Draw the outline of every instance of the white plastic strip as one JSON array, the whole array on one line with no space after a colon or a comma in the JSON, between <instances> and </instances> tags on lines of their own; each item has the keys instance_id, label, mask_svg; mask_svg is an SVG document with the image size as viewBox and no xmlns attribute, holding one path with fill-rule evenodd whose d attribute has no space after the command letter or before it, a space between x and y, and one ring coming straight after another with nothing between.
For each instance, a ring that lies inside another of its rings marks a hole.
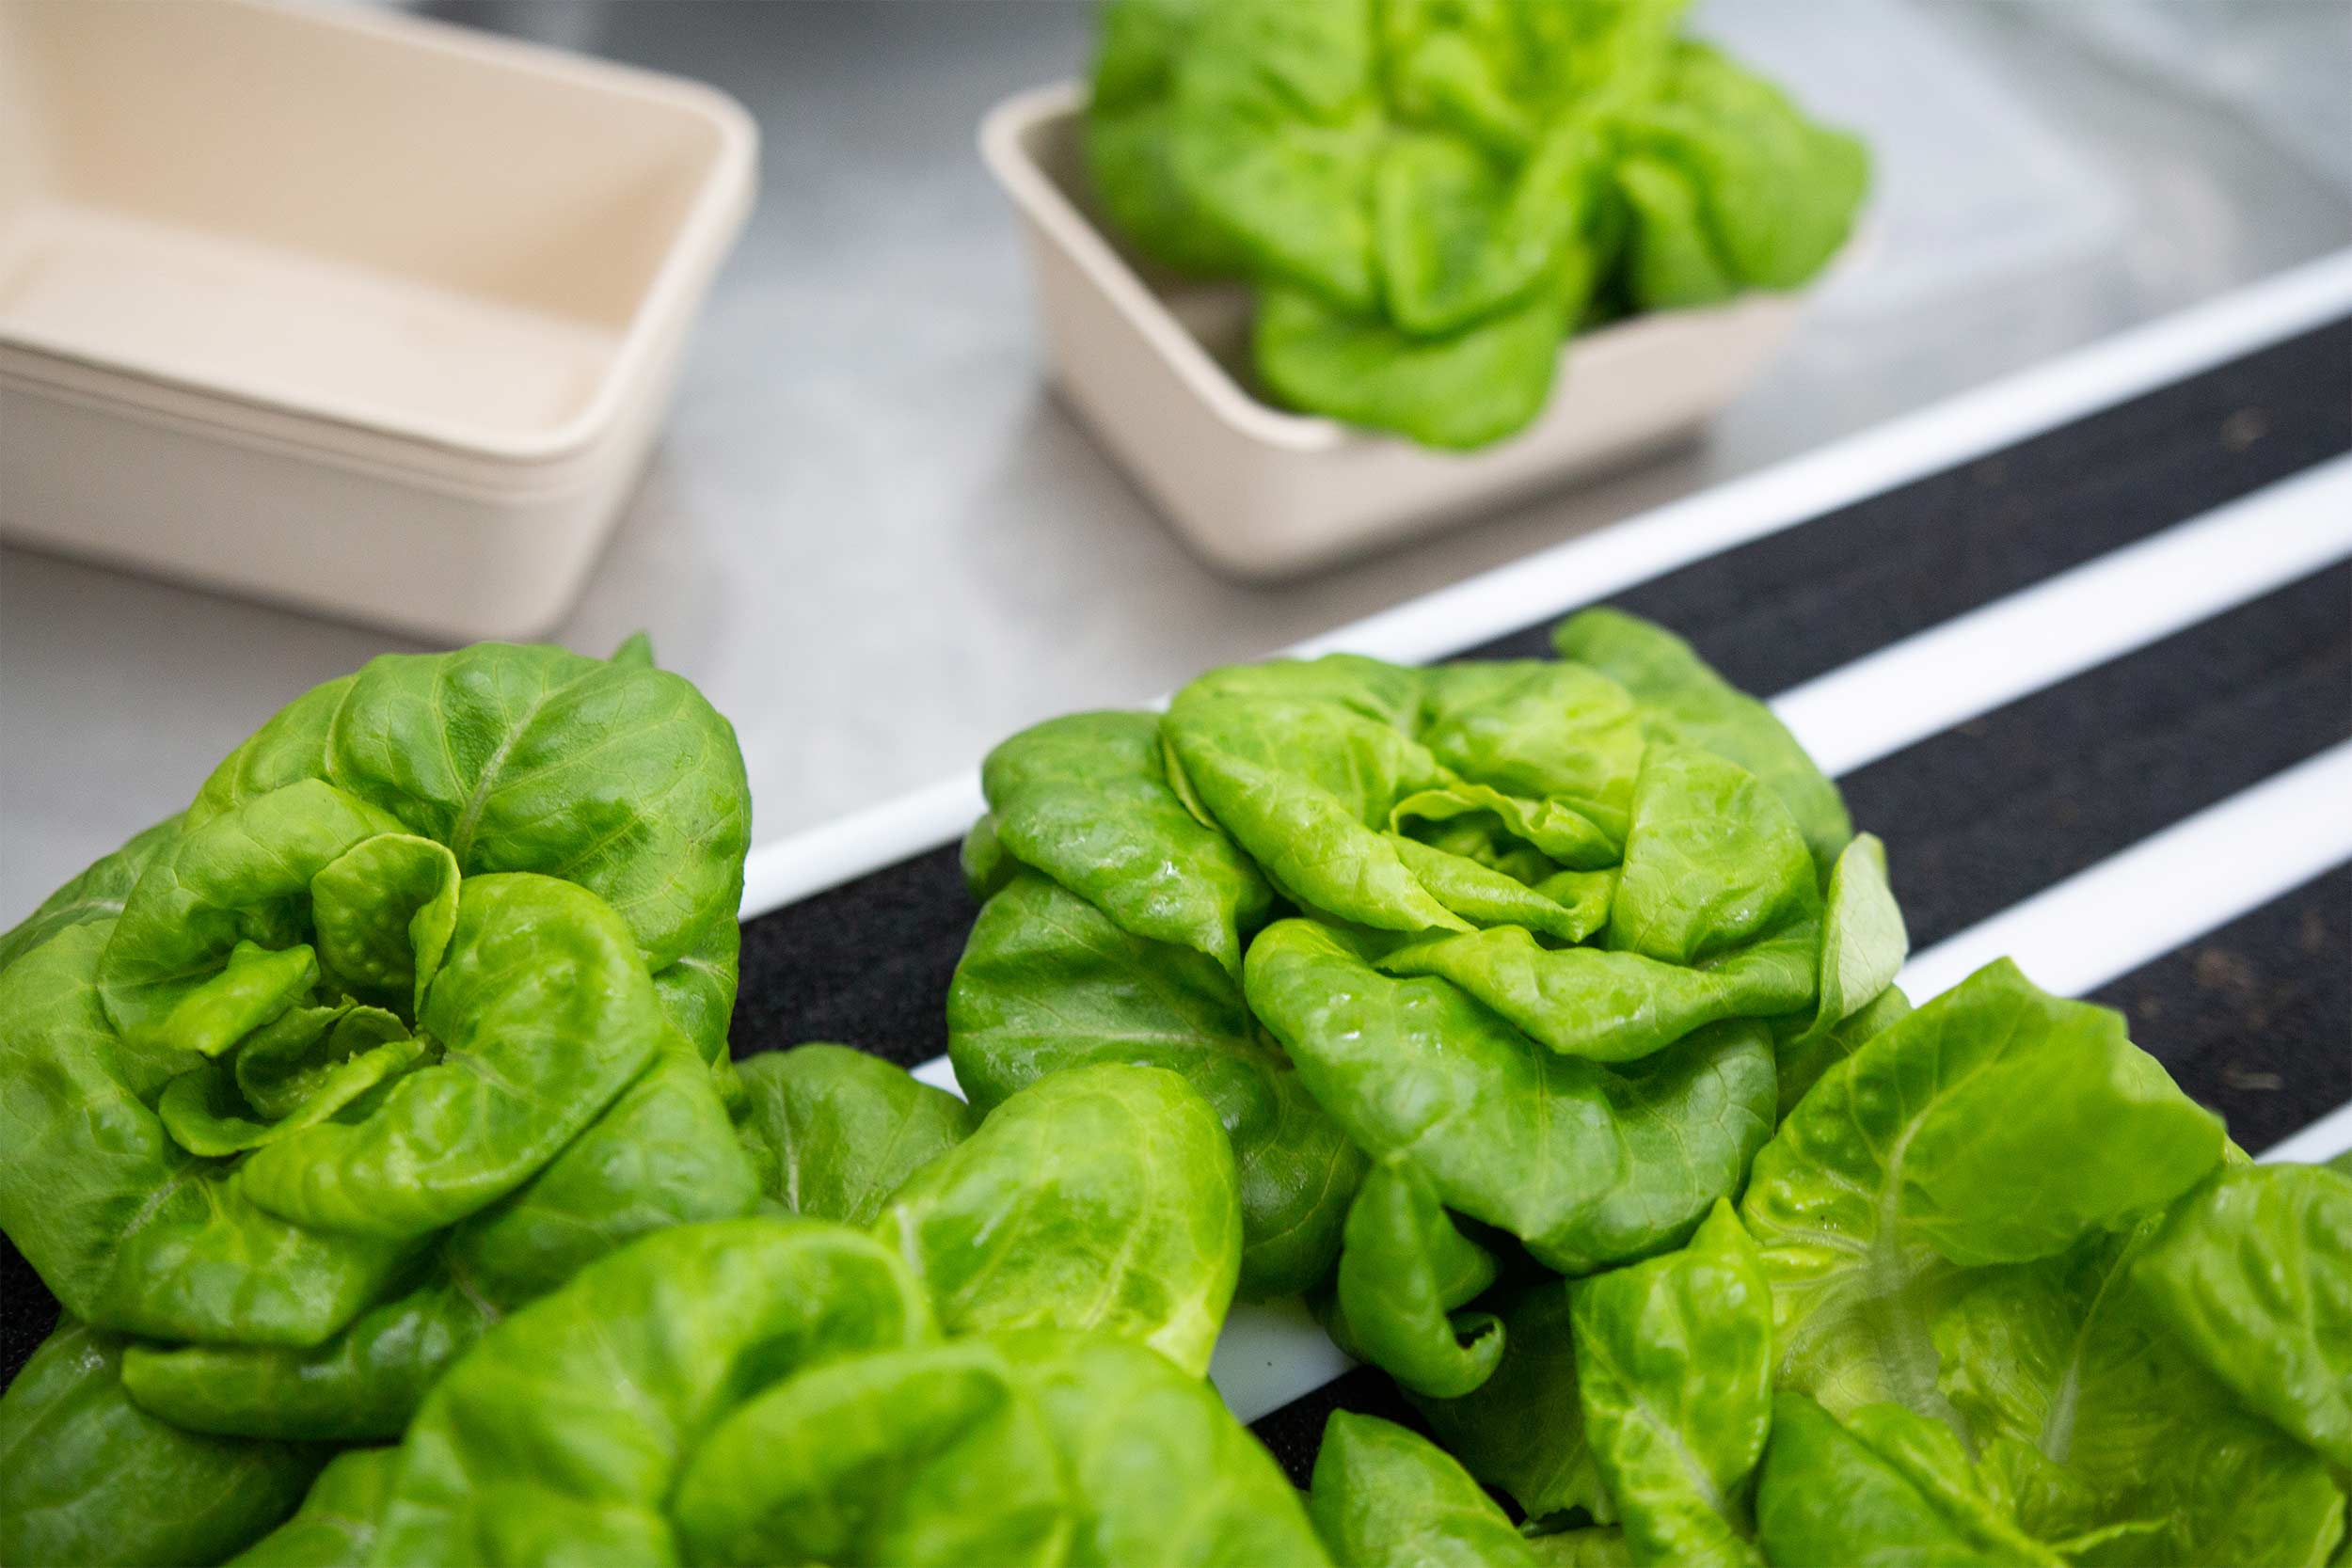
<instances>
[{"instance_id":1,"label":"white plastic strip","mask_svg":"<svg viewBox=\"0 0 2352 1568\"><path fill-rule=\"evenodd\" d=\"M960 836L985 808L977 768L838 819L830 825L754 848L747 858L740 918L747 920Z\"/></svg>"},{"instance_id":2,"label":"white plastic strip","mask_svg":"<svg viewBox=\"0 0 2352 1568\"><path fill-rule=\"evenodd\" d=\"M1781 694L1771 705L1823 770L1834 778L2263 594L2352 554L2352 455L2328 462L1891 645Z\"/></svg>"},{"instance_id":3,"label":"white plastic strip","mask_svg":"<svg viewBox=\"0 0 2352 1568\"><path fill-rule=\"evenodd\" d=\"M2352 311L2352 250L2346 250L1767 468L1561 545L1302 643L1300 655L1348 649L1405 662L1422 661L1526 625L1572 604L1595 600L1697 559L1798 524L1888 488L1991 451ZM980 809L977 771L968 771L933 786L752 850L741 911L747 919L956 836Z\"/></svg>"},{"instance_id":4,"label":"white plastic strip","mask_svg":"<svg viewBox=\"0 0 2352 1568\"><path fill-rule=\"evenodd\" d=\"M2260 1163L2323 1163L2352 1148L2352 1103L2347 1103L2257 1156Z\"/></svg>"},{"instance_id":5,"label":"white plastic strip","mask_svg":"<svg viewBox=\"0 0 2352 1568\"><path fill-rule=\"evenodd\" d=\"M2042 988L2066 996L2086 993L2274 899L2352 857L2352 742L2344 742L2188 817L1913 958L1896 981L1916 1004L1940 993L1995 958L2009 954Z\"/></svg>"},{"instance_id":6,"label":"white plastic strip","mask_svg":"<svg viewBox=\"0 0 2352 1568\"><path fill-rule=\"evenodd\" d=\"M1400 662L1422 662L1534 622L1567 605L1594 601L1683 564L1769 534L2048 430L2339 316L2352 306L2351 248L1827 445L1808 453L1466 580L1301 644L1301 654L1355 650Z\"/></svg>"}]
</instances>

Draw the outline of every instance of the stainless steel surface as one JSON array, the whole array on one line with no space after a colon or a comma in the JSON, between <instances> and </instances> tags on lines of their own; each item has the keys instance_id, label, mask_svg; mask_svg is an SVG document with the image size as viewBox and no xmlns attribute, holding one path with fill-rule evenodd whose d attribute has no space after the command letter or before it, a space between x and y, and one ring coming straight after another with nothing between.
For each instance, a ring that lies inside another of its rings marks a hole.
<instances>
[{"instance_id":1,"label":"stainless steel surface","mask_svg":"<svg viewBox=\"0 0 2352 1568\"><path fill-rule=\"evenodd\" d=\"M1226 582L1187 557L1042 384L1015 230L971 148L978 115L1001 95L1082 68L1091 12L1075 3L523 4L429 6L453 18L715 81L754 109L765 135L762 202L692 345L672 426L607 558L560 641L599 652L639 626L737 722L766 840L967 767L996 737L1051 711L1147 699L1214 661L1251 656L2351 242L2352 194L2221 106L2095 55L2020 7L1975 0L1718 0L1706 16L1744 47L1754 39L1801 94L1881 141L1887 224L1871 265L1820 303L1798 344L1698 449L1288 589ZM382 635L12 549L0 550L0 924L136 828L183 804L214 760L292 694L403 642ZM2273 26L2308 28L2313 70L2352 76L2345 7L2280 0L2264 8ZM1952 144L1949 117L1966 108L2018 132L2006 164ZM1946 56L1958 72L1932 92L1904 77Z\"/></svg>"}]
</instances>

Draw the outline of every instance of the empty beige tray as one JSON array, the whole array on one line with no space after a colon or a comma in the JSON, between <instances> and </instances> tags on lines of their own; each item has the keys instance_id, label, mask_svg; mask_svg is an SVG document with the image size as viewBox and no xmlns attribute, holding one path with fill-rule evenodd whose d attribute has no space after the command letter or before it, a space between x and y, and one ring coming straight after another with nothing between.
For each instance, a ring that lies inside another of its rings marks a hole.
<instances>
[{"instance_id":1,"label":"empty beige tray","mask_svg":"<svg viewBox=\"0 0 2352 1568\"><path fill-rule=\"evenodd\" d=\"M541 633L568 609L628 494L660 420L686 330L750 203L756 133L739 106L709 88L396 15L296 8L244 0L7 0L0 20L0 532L29 542L451 640Z\"/></svg>"},{"instance_id":2,"label":"empty beige tray","mask_svg":"<svg viewBox=\"0 0 2352 1568\"><path fill-rule=\"evenodd\" d=\"M1796 325L1799 297L1758 293L1718 308L1654 314L1576 338L1566 348L1549 403L1529 430L1474 453L1449 453L1264 404L1231 369L1246 362L1249 300L1240 286L1190 283L1132 260L1090 217L1077 135L1085 89L1069 83L1021 94L996 106L981 125L982 156L1021 214L1037 275L1041 312L1056 373L1076 409L1194 546L1216 566L1251 578L1294 574L1477 514L1515 496L1597 470L1680 437L1736 397Z\"/></svg>"}]
</instances>

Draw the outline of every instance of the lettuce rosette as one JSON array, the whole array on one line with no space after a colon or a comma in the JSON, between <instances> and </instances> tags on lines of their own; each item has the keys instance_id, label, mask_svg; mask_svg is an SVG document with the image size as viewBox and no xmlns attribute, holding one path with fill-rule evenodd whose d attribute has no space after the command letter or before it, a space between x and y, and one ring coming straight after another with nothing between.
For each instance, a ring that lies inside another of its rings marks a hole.
<instances>
[{"instance_id":1,"label":"lettuce rosette","mask_svg":"<svg viewBox=\"0 0 2352 1568\"><path fill-rule=\"evenodd\" d=\"M770 1151L782 1213L677 1227L629 1244L491 1329L441 1380L398 1446L346 1453L323 1474L295 1516L237 1560L261 1564L817 1563L963 1568L970 1564L1312 1564L1327 1560L1296 1493L1200 1375L1232 1291L1240 1228L1230 1152L1209 1107L1173 1073L1116 1064L1075 1069L1014 1095L983 1120L892 1066L816 1045L754 1060L756 1142Z\"/></svg>"},{"instance_id":2,"label":"lettuce rosette","mask_svg":"<svg viewBox=\"0 0 2352 1568\"><path fill-rule=\"evenodd\" d=\"M2345 1343L2352 1342L2352 1182L2322 1167L2250 1164L2105 1008L2047 996L2003 960L1874 1033L1825 1069L1757 1154L1739 1205L1720 1204L1681 1249L1508 1298L1509 1367L1466 1398L1416 1401L1431 1428L1468 1469L1510 1494L1564 1561L1785 1565L1822 1562L2329 1564L2344 1545Z\"/></svg>"},{"instance_id":3,"label":"lettuce rosette","mask_svg":"<svg viewBox=\"0 0 2352 1568\"><path fill-rule=\"evenodd\" d=\"M627 1240L669 1225L746 1213L759 1198L754 1164L734 1130L724 1027L733 998L748 793L732 731L693 689L632 645L610 662L543 647L485 645L443 656L390 656L297 699L222 762L187 810L91 867L0 942L0 1226L62 1304L65 1322L0 1403L0 1511L18 1550L50 1560L199 1560L243 1544L337 1444L395 1437L442 1370L493 1323Z\"/></svg>"},{"instance_id":4,"label":"lettuce rosette","mask_svg":"<svg viewBox=\"0 0 2352 1568\"><path fill-rule=\"evenodd\" d=\"M1560 628L1561 659L1405 668L1347 656L1216 670L1180 692L1166 714L1090 714L1047 722L998 747L982 772L990 810L965 844L966 872L985 901L950 992L951 1052L960 1081L980 1106L1082 1061L1144 1061L1181 1072L1219 1110L1241 1170L1245 1292L1320 1291L1339 1339L1433 1397L1466 1395L1491 1372L1506 1335L1496 1317L1451 1318L1496 1280L1495 1232L1546 1271L1579 1275L1678 1246L1740 1182L1777 1120L1783 1089L1836 1057L1850 1019L1881 1008L1905 946L1875 840L1854 837L1837 795L1763 705L1733 690L1666 632L1598 610Z\"/></svg>"}]
</instances>

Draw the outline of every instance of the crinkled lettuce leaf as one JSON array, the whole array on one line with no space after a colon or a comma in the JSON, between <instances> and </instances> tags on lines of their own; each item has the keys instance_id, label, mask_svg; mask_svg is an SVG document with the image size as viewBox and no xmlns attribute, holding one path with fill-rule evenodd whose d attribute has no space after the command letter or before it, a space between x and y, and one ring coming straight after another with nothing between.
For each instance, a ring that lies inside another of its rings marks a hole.
<instances>
[{"instance_id":1,"label":"crinkled lettuce leaf","mask_svg":"<svg viewBox=\"0 0 2352 1568\"><path fill-rule=\"evenodd\" d=\"M2224 1168L2171 1211L2133 1261L2134 1282L2178 1344L2242 1401L2344 1471L2352 1475L2352 1181L2316 1165L2273 1164Z\"/></svg>"},{"instance_id":2,"label":"crinkled lettuce leaf","mask_svg":"<svg viewBox=\"0 0 2352 1568\"><path fill-rule=\"evenodd\" d=\"M1756 1251L1726 1200L1720 1200L1687 1246L1676 1252L1577 1282L1569 1289L1583 1432L1624 1526L1629 1553L1636 1563L1761 1564L1748 1516L1745 1487L1765 1446L1772 1411L1773 1331L1771 1288Z\"/></svg>"},{"instance_id":3,"label":"crinkled lettuce leaf","mask_svg":"<svg viewBox=\"0 0 2352 1568\"><path fill-rule=\"evenodd\" d=\"M1217 963L1196 951L1136 938L1084 900L1033 872L1018 875L980 911L947 998L950 1053L961 1086L984 1110L1046 1075L1093 1063L1120 1062L1165 1068L1182 1075L1215 1110L1233 1152L1245 1228L1241 1289L1253 1298L1299 1291L1323 1280L1336 1257L1347 1207L1365 1160L1311 1096L1289 1060L1262 1038L1234 981Z\"/></svg>"},{"instance_id":4,"label":"crinkled lettuce leaf","mask_svg":"<svg viewBox=\"0 0 2352 1568\"><path fill-rule=\"evenodd\" d=\"M1427 1177L1400 1159L1374 1165L1350 1208L1335 1286L1323 1315L1326 1328L1343 1352L1382 1367L1407 1389L1433 1398L1457 1398L1478 1387L1493 1372L1506 1345L1502 1321L1491 1313L1460 1311L1493 1282L1497 1271L1491 1255L1463 1235L1446 1215Z\"/></svg>"},{"instance_id":5,"label":"crinkled lettuce leaf","mask_svg":"<svg viewBox=\"0 0 2352 1568\"><path fill-rule=\"evenodd\" d=\"M1155 1068L1100 1063L1046 1076L996 1106L972 1135L922 1165L882 1205L873 1231L922 1280L946 1330L959 1333L1045 1327L1109 1333L1147 1344L1197 1376L1203 1372L1235 1289L1241 1248L1241 1223L1231 1148L1212 1109L1179 1075Z\"/></svg>"},{"instance_id":6,"label":"crinkled lettuce leaf","mask_svg":"<svg viewBox=\"0 0 2352 1568\"><path fill-rule=\"evenodd\" d=\"M1312 922L1290 919L1267 927L1248 951L1245 989L1253 1011L1283 1045L1319 1104L1373 1158L1403 1157L1425 1174L1447 1207L1513 1233L1546 1265L1574 1274L1649 1255L1685 1241L1716 1198L1733 1194L1770 1130L1775 1092L1769 1040L1762 1026L1743 1022L1711 1025L1636 1063L1615 1068L1551 1053L1443 978L1390 978L1375 966L1376 941Z\"/></svg>"},{"instance_id":7,"label":"crinkled lettuce leaf","mask_svg":"<svg viewBox=\"0 0 2352 1568\"><path fill-rule=\"evenodd\" d=\"M1935 1311L1969 1268L2055 1256L2090 1233L2124 1225L2175 1199L2220 1161L2220 1124L2184 1095L2156 1063L2129 1041L2120 1014L2042 993L2007 960L1998 960L1889 1027L1825 1072L1759 1154L1740 1211L1761 1247L1775 1297L1782 1386L1811 1394L1840 1416L1864 1404L1897 1402L1923 1414L1945 1414L1931 1328Z\"/></svg>"}]
</instances>

